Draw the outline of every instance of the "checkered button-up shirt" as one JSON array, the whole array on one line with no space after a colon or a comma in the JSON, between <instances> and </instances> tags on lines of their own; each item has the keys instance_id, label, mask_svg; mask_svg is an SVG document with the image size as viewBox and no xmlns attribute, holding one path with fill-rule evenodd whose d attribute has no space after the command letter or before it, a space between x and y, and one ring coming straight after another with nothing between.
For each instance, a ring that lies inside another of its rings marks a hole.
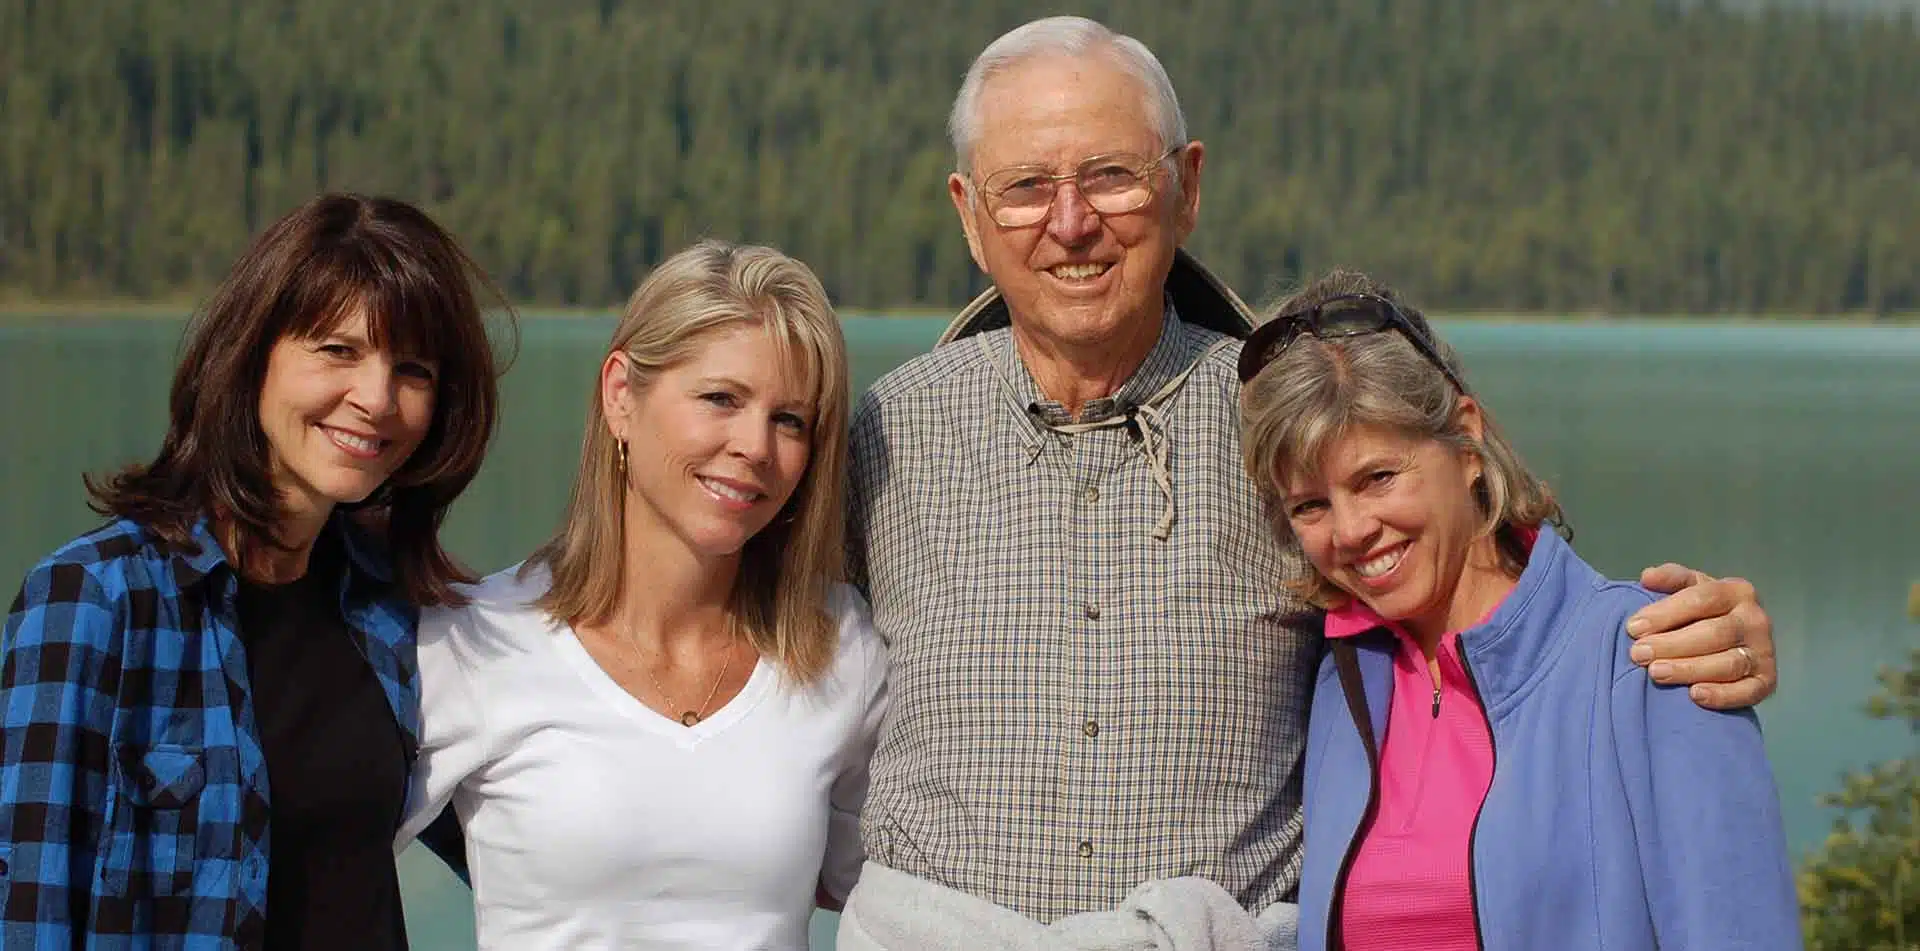
<instances>
[{"instance_id":1,"label":"checkered button-up shirt","mask_svg":"<svg viewBox=\"0 0 1920 951\"><path fill-rule=\"evenodd\" d=\"M1282 558L1242 467L1237 417L1236 342L1178 319L1170 306L1160 340L1137 373L1111 398L1087 404L1076 422L1038 392L1004 327L945 344L889 374L867 393L855 414L852 525L855 570L868 586L878 628L890 645L892 709L882 728L862 824L868 858L1049 922L1067 914L1113 907L1143 880L1187 874L1205 875L1255 910L1293 895L1301 857L1300 776L1310 678L1320 649L1319 619L1281 592ZM1154 398L1175 507L1171 531L1157 538L1167 499L1141 441L1156 435L1126 424L1065 434L1052 427L1112 419Z\"/></svg>"},{"instance_id":2,"label":"checkered button-up shirt","mask_svg":"<svg viewBox=\"0 0 1920 951\"><path fill-rule=\"evenodd\" d=\"M204 521L197 529L198 555L166 552L135 521L119 520L63 546L29 572L5 622L0 658L0 948L124 951L259 948L265 933L269 824L268 774L249 697L245 653L235 628L237 579ZM385 567L348 534L349 568L342 580L342 610L393 709L411 757L418 735L417 668L413 646L418 611L395 594Z\"/></svg>"}]
</instances>

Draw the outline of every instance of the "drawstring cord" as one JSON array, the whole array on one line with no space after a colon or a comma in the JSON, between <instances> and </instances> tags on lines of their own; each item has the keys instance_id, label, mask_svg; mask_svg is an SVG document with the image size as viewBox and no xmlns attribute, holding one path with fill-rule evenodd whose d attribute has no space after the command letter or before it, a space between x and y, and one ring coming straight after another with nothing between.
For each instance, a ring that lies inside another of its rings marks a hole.
<instances>
[{"instance_id":1,"label":"drawstring cord","mask_svg":"<svg viewBox=\"0 0 1920 951\"><path fill-rule=\"evenodd\" d=\"M1230 338L1217 341L1142 403L1124 403L1120 413L1098 421L1055 424L1046 420L1036 404L1027 406L1027 417L1039 428L1070 436L1111 428L1127 427L1132 442L1141 452L1165 503L1163 513L1151 535L1157 540L1168 541L1176 518L1176 502L1167 455L1166 420L1161 408L1173 398L1200 364L1215 352L1235 342ZM998 362L990 360L1009 393L1015 392L1012 381L1007 379Z\"/></svg>"}]
</instances>

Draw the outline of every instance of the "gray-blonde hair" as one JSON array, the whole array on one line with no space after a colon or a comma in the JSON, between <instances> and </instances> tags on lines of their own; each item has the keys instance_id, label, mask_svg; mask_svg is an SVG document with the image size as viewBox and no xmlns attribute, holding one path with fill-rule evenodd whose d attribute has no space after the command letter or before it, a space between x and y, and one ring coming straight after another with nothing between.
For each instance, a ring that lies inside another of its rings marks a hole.
<instances>
[{"instance_id":1,"label":"gray-blonde hair","mask_svg":"<svg viewBox=\"0 0 1920 951\"><path fill-rule=\"evenodd\" d=\"M809 462L804 476L780 516L746 543L731 599L734 615L749 643L804 684L823 673L833 654L837 628L826 611L830 586L844 576L844 492L850 400L846 351L838 319L819 280L806 265L774 249L705 240L661 262L632 295L606 351L626 353L631 387L641 392L664 371L693 357L714 334L745 324L765 326L784 364L801 368L804 385L814 392ZM606 423L596 374L576 481L561 530L530 557L526 565L544 564L552 573L552 586L538 603L553 619L575 624L605 623L617 608L625 572L623 539L625 486L616 461L617 447Z\"/></svg>"},{"instance_id":2,"label":"gray-blonde hair","mask_svg":"<svg viewBox=\"0 0 1920 951\"><path fill-rule=\"evenodd\" d=\"M1080 56L1093 53L1108 53L1119 66L1141 82L1163 149L1187 142L1187 125L1171 80L1158 58L1138 39L1117 33L1094 20L1076 16L1055 16L1031 21L1004 34L987 46L971 64L951 108L948 126L959 174L971 176L971 153L980 131L979 101L986 81L1026 61L1045 56ZM1179 164L1172 163L1175 187L1179 182Z\"/></svg>"},{"instance_id":3,"label":"gray-blonde hair","mask_svg":"<svg viewBox=\"0 0 1920 951\"><path fill-rule=\"evenodd\" d=\"M1473 492L1483 518L1479 535L1495 537L1502 568L1517 576L1527 561L1523 529L1549 524L1568 534L1560 508L1546 484L1529 471L1499 429L1486 406L1481 403L1482 437L1476 441L1459 423L1462 393L1398 331L1326 340L1303 333L1243 387L1241 397L1242 444L1247 471L1259 489L1277 537L1289 548L1298 576L1287 579L1288 587L1319 607L1335 608L1349 596L1308 564L1281 506L1283 482L1293 477L1315 477L1325 451L1347 433L1362 426L1378 427L1410 437L1431 439L1478 456L1483 470ZM1434 333L1422 313L1401 303L1390 288L1360 272L1336 270L1314 281L1270 310L1271 319L1301 312L1343 296L1369 294L1391 301L1424 333L1457 378L1467 379L1456 352Z\"/></svg>"}]
</instances>

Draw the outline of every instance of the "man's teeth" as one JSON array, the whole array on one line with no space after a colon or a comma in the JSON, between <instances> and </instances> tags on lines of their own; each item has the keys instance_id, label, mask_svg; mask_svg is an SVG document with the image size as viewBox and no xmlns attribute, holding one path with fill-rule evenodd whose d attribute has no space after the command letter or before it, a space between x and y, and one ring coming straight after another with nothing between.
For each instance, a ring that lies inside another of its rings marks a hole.
<instances>
[{"instance_id":1,"label":"man's teeth","mask_svg":"<svg viewBox=\"0 0 1920 951\"><path fill-rule=\"evenodd\" d=\"M1393 570L1398 564L1405 552L1405 548L1401 547L1368 561L1359 563L1355 567L1358 574L1365 578L1372 578L1381 576Z\"/></svg>"},{"instance_id":2,"label":"man's teeth","mask_svg":"<svg viewBox=\"0 0 1920 951\"><path fill-rule=\"evenodd\" d=\"M1088 280L1099 276L1107 270L1108 265L1095 263L1085 264L1063 264L1052 267L1048 270L1057 277L1066 280Z\"/></svg>"},{"instance_id":3,"label":"man's teeth","mask_svg":"<svg viewBox=\"0 0 1920 951\"><path fill-rule=\"evenodd\" d=\"M747 503L755 501L758 497L757 493L741 491L727 485L709 479L701 478L701 483L715 494L728 499L740 502Z\"/></svg>"},{"instance_id":4,"label":"man's teeth","mask_svg":"<svg viewBox=\"0 0 1920 951\"><path fill-rule=\"evenodd\" d=\"M380 441L376 439L369 439L338 430L328 429L329 434L336 443L350 450L365 453L377 452L380 447Z\"/></svg>"}]
</instances>

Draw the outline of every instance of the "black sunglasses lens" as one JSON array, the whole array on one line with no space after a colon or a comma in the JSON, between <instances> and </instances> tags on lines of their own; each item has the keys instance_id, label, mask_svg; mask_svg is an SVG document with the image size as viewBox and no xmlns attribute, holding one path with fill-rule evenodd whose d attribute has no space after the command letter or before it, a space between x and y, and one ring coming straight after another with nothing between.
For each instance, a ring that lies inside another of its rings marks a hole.
<instances>
[{"instance_id":1,"label":"black sunglasses lens","mask_svg":"<svg viewBox=\"0 0 1920 951\"><path fill-rule=\"evenodd\" d=\"M1257 328L1246 341L1238 362L1238 376L1242 383L1248 382L1255 376L1299 333L1297 323L1292 317L1280 317Z\"/></svg>"},{"instance_id":2,"label":"black sunglasses lens","mask_svg":"<svg viewBox=\"0 0 1920 951\"><path fill-rule=\"evenodd\" d=\"M1441 359L1429 330L1401 314L1385 300L1368 296L1338 298L1318 307L1282 316L1256 330L1249 338L1239 360L1239 376L1242 383L1247 383L1304 331L1320 338L1327 339L1364 335L1392 330L1402 335L1463 394L1466 388Z\"/></svg>"},{"instance_id":3,"label":"black sunglasses lens","mask_svg":"<svg viewBox=\"0 0 1920 951\"><path fill-rule=\"evenodd\" d=\"M1383 303L1366 298L1353 298L1331 302L1319 310L1315 324L1315 334L1325 337L1350 336L1381 332L1389 328L1393 323L1391 313Z\"/></svg>"}]
</instances>

